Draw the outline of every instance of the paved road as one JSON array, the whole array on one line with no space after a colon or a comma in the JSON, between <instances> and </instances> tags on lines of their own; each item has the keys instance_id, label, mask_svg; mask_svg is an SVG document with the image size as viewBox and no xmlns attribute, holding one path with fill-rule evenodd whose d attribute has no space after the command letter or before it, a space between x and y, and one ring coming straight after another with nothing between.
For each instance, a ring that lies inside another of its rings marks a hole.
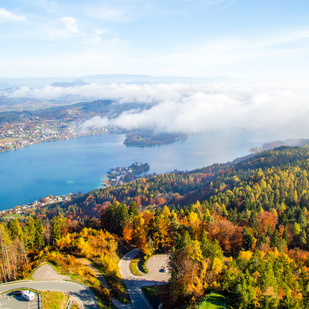
<instances>
[{"instance_id":1,"label":"paved road","mask_svg":"<svg viewBox=\"0 0 309 309\"><path fill-rule=\"evenodd\" d=\"M81 300L85 309L98 309L98 308L92 295L88 290L88 289L78 283L61 281L42 281L38 282L32 281L23 281L19 282L6 284L0 284L0 293L6 292L14 289L27 288L32 288L41 291L56 291L65 292L70 294L75 295Z\"/></svg>"},{"instance_id":2,"label":"paved road","mask_svg":"<svg viewBox=\"0 0 309 309\"><path fill-rule=\"evenodd\" d=\"M136 248L128 253L121 259L119 263L120 273L124 279L131 299L133 309L152 309L152 306L146 298L141 289L141 287L146 286L165 284L167 283L169 277L169 273L160 272L160 269L166 265L168 259L168 255L157 255L153 257L147 262L147 266L149 273L143 276L135 276L131 273L130 268L130 264L133 259L140 253L140 250Z\"/></svg>"}]
</instances>

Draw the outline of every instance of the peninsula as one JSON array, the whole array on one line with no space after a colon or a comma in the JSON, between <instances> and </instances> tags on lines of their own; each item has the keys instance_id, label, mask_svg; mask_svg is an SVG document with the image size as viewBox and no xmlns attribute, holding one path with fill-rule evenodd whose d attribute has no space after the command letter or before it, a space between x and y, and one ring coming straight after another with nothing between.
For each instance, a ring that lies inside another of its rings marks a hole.
<instances>
[{"instance_id":1,"label":"peninsula","mask_svg":"<svg viewBox=\"0 0 309 309\"><path fill-rule=\"evenodd\" d=\"M106 176L107 178L104 182L103 187L108 187L114 185L121 185L124 183L129 182L135 179L140 178L141 174L148 171L150 167L148 163L144 163L136 162L129 165L131 166L123 167L111 168L108 172Z\"/></svg>"}]
</instances>

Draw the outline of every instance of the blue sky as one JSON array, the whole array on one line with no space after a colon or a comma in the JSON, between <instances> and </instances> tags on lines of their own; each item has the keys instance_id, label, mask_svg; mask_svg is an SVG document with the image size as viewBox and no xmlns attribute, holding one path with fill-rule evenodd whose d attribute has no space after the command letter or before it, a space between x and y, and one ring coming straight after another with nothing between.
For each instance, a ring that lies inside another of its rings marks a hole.
<instances>
[{"instance_id":1,"label":"blue sky","mask_svg":"<svg viewBox=\"0 0 309 309\"><path fill-rule=\"evenodd\" d=\"M111 1L23 0L0 0L0 77L65 77L98 74L144 74L158 76L184 76L201 77L222 76L243 79L305 83L309 81L309 0L303 0L165 0L115 0Z\"/></svg>"}]
</instances>

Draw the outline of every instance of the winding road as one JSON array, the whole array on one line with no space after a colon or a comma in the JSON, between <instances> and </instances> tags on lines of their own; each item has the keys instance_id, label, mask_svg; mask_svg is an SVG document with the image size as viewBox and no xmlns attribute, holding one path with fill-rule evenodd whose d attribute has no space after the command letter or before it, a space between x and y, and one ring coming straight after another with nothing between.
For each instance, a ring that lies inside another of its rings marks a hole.
<instances>
[{"instance_id":1,"label":"winding road","mask_svg":"<svg viewBox=\"0 0 309 309\"><path fill-rule=\"evenodd\" d=\"M131 304L127 305L119 303L118 301L114 300L114 305L119 308L128 309L152 309L152 306L146 298L141 289L144 286L150 286L154 285L167 284L170 276L168 272L163 272L162 269L167 266L169 255L156 255L150 258L147 263L146 266L149 271L148 274L144 274L143 276L136 276L131 273L130 264L135 257L141 252L139 249L134 249L125 255L119 262L120 273L125 281L131 300ZM64 292L79 298L83 305L84 309L98 309L94 296L88 288L78 283L70 281L62 281L69 278L68 277L59 275L53 270L52 266L48 264L44 264L35 271L33 278L37 281L19 281L0 285L0 294L16 289L31 288L40 291L57 291Z\"/></svg>"},{"instance_id":2,"label":"winding road","mask_svg":"<svg viewBox=\"0 0 309 309\"><path fill-rule=\"evenodd\" d=\"M9 291L15 289L28 288L32 288L41 291L56 291L65 292L69 294L77 296L81 301L85 309L99 309L91 293L87 288L80 284L74 282L62 281L21 281L19 282L9 283L0 285L0 293L8 292Z\"/></svg>"},{"instance_id":3,"label":"winding road","mask_svg":"<svg viewBox=\"0 0 309 309\"><path fill-rule=\"evenodd\" d=\"M146 266L149 271L148 274L141 276L136 276L131 273L130 266L131 261L140 253L140 250L136 248L131 251L122 257L119 263L120 272L126 284L131 299L132 309L152 309L152 306L146 298L141 289L144 286L150 286L154 285L167 284L169 277L169 273L160 271L162 268L167 266L168 259L168 255L156 255L150 258L147 263Z\"/></svg>"}]
</instances>

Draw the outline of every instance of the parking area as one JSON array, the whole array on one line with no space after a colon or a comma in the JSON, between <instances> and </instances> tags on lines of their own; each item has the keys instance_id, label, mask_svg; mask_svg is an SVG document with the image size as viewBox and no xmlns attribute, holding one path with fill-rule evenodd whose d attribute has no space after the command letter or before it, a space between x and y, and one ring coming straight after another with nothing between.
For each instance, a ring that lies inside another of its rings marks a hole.
<instances>
[{"instance_id":1,"label":"parking area","mask_svg":"<svg viewBox=\"0 0 309 309\"><path fill-rule=\"evenodd\" d=\"M148 274L144 275L143 278L147 280L152 280L158 282L162 282L167 283L170 277L170 274L168 268L169 255L165 254L157 254L159 255L154 255L148 260L146 264L146 268L149 270Z\"/></svg>"},{"instance_id":2,"label":"parking area","mask_svg":"<svg viewBox=\"0 0 309 309\"><path fill-rule=\"evenodd\" d=\"M11 292L7 293L4 293L0 295L0 309L35 309L39 308L38 297L38 296L35 292L35 297L33 300L29 301L24 298L21 294L15 294Z\"/></svg>"}]
</instances>

